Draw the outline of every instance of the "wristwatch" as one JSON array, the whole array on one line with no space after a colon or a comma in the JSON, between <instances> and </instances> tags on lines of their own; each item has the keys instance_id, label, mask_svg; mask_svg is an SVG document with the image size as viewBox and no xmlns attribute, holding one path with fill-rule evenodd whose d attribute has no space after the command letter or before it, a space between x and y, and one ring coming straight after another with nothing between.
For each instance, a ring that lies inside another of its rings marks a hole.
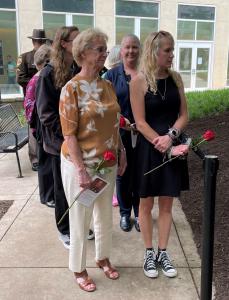
<instances>
[{"instance_id":1,"label":"wristwatch","mask_svg":"<svg viewBox=\"0 0 229 300\"><path fill-rule=\"evenodd\" d=\"M178 138L180 134L180 130L174 127L170 128L169 129L167 135L169 135L172 140L174 140Z\"/></svg>"}]
</instances>

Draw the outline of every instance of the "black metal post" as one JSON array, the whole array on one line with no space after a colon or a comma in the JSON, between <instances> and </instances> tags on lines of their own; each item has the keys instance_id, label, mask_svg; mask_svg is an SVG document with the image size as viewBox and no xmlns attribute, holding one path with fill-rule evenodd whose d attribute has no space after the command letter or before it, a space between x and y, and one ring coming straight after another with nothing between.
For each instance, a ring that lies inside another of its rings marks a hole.
<instances>
[{"instance_id":1,"label":"black metal post","mask_svg":"<svg viewBox=\"0 0 229 300\"><path fill-rule=\"evenodd\" d=\"M204 195L203 215L202 246L202 253L201 276L201 300L212 300L212 285L213 263L214 239L214 232L215 210L215 205L216 183L216 178L219 164L218 157L213 155L205 155L204 162Z\"/></svg>"}]
</instances>

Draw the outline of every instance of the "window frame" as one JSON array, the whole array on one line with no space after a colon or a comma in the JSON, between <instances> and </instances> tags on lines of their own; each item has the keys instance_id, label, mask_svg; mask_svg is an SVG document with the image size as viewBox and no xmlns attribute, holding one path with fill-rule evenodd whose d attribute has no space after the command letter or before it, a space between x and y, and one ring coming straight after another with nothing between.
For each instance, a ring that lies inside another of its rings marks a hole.
<instances>
[{"instance_id":1,"label":"window frame","mask_svg":"<svg viewBox=\"0 0 229 300\"><path fill-rule=\"evenodd\" d=\"M216 16L217 10L216 12L216 7L215 5L197 4L183 3L179 3L177 4L176 21L176 33L177 41L196 42L214 42L215 38L215 34ZM214 8L215 11L214 20L193 19L189 19L179 18L178 16L179 5L187 6L204 7L209 7ZM194 21L195 23L195 29L194 38L193 40L187 39L182 39L178 38L178 22L180 21L185 21L183 22ZM213 23L214 25L213 32L213 36L211 40L197 40L197 23L200 22Z\"/></svg>"},{"instance_id":2,"label":"window frame","mask_svg":"<svg viewBox=\"0 0 229 300\"><path fill-rule=\"evenodd\" d=\"M85 13L69 13L71 12L48 11L43 9L43 1L41 0L42 9L41 11L41 15L43 27L44 29L44 14L64 15L65 19L65 24L62 26L72 26L73 24L73 16L89 16L93 17L93 27L95 27L95 0L93 0L93 14Z\"/></svg>"},{"instance_id":3,"label":"window frame","mask_svg":"<svg viewBox=\"0 0 229 300\"><path fill-rule=\"evenodd\" d=\"M161 8L160 3L159 1L149 0L123 0L121 1L135 2L157 4L158 6L158 16L157 18L153 17L148 17L134 16L128 15L130 16L118 15L116 13L116 0L114 0L114 17L115 35L115 43L117 44L117 26L116 18L122 18L127 19L129 18L134 19L134 33L140 40L141 38L141 21L142 19L151 20L157 20L158 23L157 30L158 31L160 27L160 10Z\"/></svg>"}]
</instances>

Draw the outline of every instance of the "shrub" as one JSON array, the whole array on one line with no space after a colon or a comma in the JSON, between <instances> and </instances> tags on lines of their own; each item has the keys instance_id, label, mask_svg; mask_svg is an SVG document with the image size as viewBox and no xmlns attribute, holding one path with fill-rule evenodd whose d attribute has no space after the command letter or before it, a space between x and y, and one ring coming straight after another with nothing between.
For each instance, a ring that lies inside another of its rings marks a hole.
<instances>
[{"instance_id":1,"label":"shrub","mask_svg":"<svg viewBox=\"0 0 229 300\"><path fill-rule=\"evenodd\" d=\"M229 89L223 89L219 90L211 90L201 91L187 92L186 94L190 120L196 119L207 116L211 115L215 115L221 112L223 112L229 110Z\"/></svg>"}]
</instances>

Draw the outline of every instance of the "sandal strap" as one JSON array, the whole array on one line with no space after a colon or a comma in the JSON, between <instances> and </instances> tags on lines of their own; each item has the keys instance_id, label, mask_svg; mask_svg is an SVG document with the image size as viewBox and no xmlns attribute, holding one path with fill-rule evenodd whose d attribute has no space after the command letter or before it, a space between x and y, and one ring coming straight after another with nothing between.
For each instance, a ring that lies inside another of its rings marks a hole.
<instances>
[{"instance_id":1,"label":"sandal strap","mask_svg":"<svg viewBox=\"0 0 229 300\"><path fill-rule=\"evenodd\" d=\"M119 276L118 271L113 267L112 267L110 262L108 258L105 258L107 259L97 261L96 264L97 262L98 267L100 267L108 278L111 279L117 279ZM113 277L112 274L116 272L118 275L117 277Z\"/></svg>"},{"instance_id":2,"label":"sandal strap","mask_svg":"<svg viewBox=\"0 0 229 300\"><path fill-rule=\"evenodd\" d=\"M88 276L87 271L83 271L82 273L78 274L76 274L74 273L76 280L76 281L81 289L88 292L93 291L96 289L96 286L93 280ZM93 287L88 289L89 285L93 285Z\"/></svg>"}]
</instances>

